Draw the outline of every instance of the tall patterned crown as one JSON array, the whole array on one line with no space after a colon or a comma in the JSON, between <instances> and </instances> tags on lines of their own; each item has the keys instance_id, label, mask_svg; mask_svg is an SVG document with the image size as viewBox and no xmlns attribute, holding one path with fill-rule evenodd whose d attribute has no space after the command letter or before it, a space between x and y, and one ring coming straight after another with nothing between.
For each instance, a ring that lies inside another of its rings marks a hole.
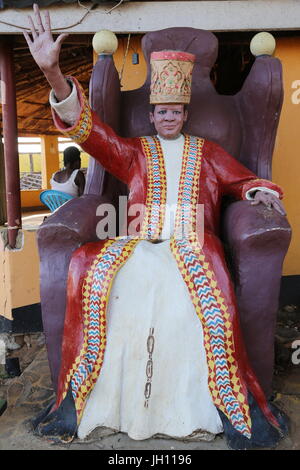
<instances>
[{"instance_id":1,"label":"tall patterned crown","mask_svg":"<svg viewBox=\"0 0 300 470\"><path fill-rule=\"evenodd\" d=\"M152 52L150 59L151 69L150 104L182 103L186 104L190 102L191 93L192 73L195 60L195 55L186 52L176 51L161 51L157 52Z\"/></svg>"}]
</instances>

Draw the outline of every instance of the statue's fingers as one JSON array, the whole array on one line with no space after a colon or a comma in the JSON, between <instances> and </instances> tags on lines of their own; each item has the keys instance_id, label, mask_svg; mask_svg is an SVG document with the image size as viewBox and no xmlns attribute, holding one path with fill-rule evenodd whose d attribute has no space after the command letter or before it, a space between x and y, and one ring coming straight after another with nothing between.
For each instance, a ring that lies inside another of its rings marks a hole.
<instances>
[{"instance_id":1,"label":"statue's fingers","mask_svg":"<svg viewBox=\"0 0 300 470\"><path fill-rule=\"evenodd\" d=\"M62 42L70 35L67 33L61 33L57 38L55 42L56 44L61 46Z\"/></svg>"},{"instance_id":2,"label":"statue's fingers","mask_svg":"<svg viewBox=\"0 0 300 470\"><path fill-rule=\"evenodd\" d=\"M38 30L40 33L44 32L44 27L43 25L41 16L39 8L37 4L33 4L35 5L33 6L36 22L38 26Z\"/></svg>"},{"instance_id":3,"label":"statue's fingers","mask_svg":"<svg viewBox=\"0 0 300 470\"><path fill-rule=\"evenodd\" d=\"M34 23L30 15L28 15L29 20L30 24L30 28L33 39L36 39L38 37L35 27Z\"/></svg>"},{"instance_id":4,"label":"statue's fingers","mask_svg":"<svg viewBox=\"0 0 300 470\"><path fill-rule=\"evenodd\" d=\"M272 199L272 195L268 194L270 193L260 192L260 196L262 200L267 201L273 200Z\"/></svg>"},{"instance_id":5,"label":"statue's fingers","mask_svg":"<svg viewBox=\"0 0 300 470\"><path fill-rule=\"evenodd\" d=\"M269 194L266 194L264 193L260 195L260 201L269 209L271 209L273 201L272 196L271 198Z\"/></svg>"},{"instance_id":6,"label":"statue's fingers","mask_svg":"<svg viewBox=\"0 0 300 470\"><path fill-rule=\"evenodd\" d=\"M265 203L265 200L264 193L260 192L262 191L257 191L255 195L253 200L254 200L256 204L254 205L256 205L262 202L263 203Z\"/></svg>"},{"instance_id":7,"label":"statue's fingers","mask_svg":"<svg viewBox=\"0 0 300 470\"><path fill-rule=\"evenodd\" d=\"M260 200L256 198L256 200L255 198L252 202L251 200L251 205L258 205L261 201Z\"/></svg>"},{"instance_id":8,"label":"statue's fingers","mask_svg":"<svg viewBox=\"0 0 300 470\"><path fill-rule=\"evenodd\" d=\"M51 23L50 14L48 10L45 12L44 21L45 27L45 31L51 31Z\"/></svg>"},{"instance_id":9,"label":"statue's fingers","mask_svg":"<svg viewBox=\"0 0 300 470\"><path fill-rule=\"evenodd\" d=\"M273 206L277 211L283 215L287 215L284 207L280 201L281 200L276 200L273 202Z\"/></svg>"},{"instance_id":10,"label":"statue's fingers","mask_svg":"<svg viewBox=\"0 0 300 470\"><path fill-rule=\"evenodd\" d=\"M282 215L285 215L282 210L280 206L279 206L274 203L272 207L273 207L274 211L275 210Z\"/></svg>"},{"instance_id":11,"label":"statue's fingers","mask_svg":"<svg viewBox=\"0 0 300 470\"><path fill-rule=\"evenodd\" d=\"M262 193L259 192L255 198L256 204L262 203L265 206L270 210L272 207L272 202L268 196L266 194Z\"/></svg>"},{"instance_id":12,"label":"statue's fingers","mask_svg":"<svg viewBox=\"0 0 300 470\"><path fill-rule=\"evenodd\" d=\"M264 199L262 199L258 202L260 202L265 206L266 206L267 209L271 210L272 208L272 202L269 201Z\"/></svg>"},{"instance_id":13,"label":"statue's fingers","mask_svg":"<svg viewBox=\"0 0 300 470\"><path fill-rule=\"evenodd\" d=\"M27 43L29 47L32 45L32 41L27 31L23 31L23 34Z\"/></svg>"}]
</instances>

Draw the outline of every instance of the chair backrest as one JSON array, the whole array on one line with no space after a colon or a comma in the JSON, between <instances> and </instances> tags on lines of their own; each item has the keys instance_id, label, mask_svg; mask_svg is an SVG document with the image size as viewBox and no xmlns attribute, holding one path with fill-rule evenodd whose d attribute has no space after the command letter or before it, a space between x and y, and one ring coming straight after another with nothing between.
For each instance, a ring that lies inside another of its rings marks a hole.
<instances>
[{"instance_id":1,"label":"chair backrest","mask_svg":"<svg viewBox=\"0 0 300 470\"><path fill-rule=\"evenodd\" d=\"M109 124L116 132L125 137L131 137L154 134L154 129L149 121L150 63L150 52L168 49L183 50L197 55L193 74L191 102L189 106L187 122L183 130L190 134L206 138L219 144L228 152L261 178L271 179L271 170L272 156L278 123L283 99L281 65L279 60L270 56L257 57L240 92L233 96L219 95L210 79L210 73L218 55L218 41L215 35L211 32L193 28L180 28L176 27L148 33L143 37L142 45L148 68L147 78L143 86L135 90L121 92L119 79L112 57L99 58L93 69L90 85L90 101L92 107L103 121ZM85 193L98 194L104 192L109 180L109 195L116 191L115 182L95 160L91 159L88 171Z\"/></svg>"},{"instance_id":2,"label":"chair backrest","mask_svg":"<svg viewBox=\"0 0 300 470\"><path fill-rule=\"evenodd\" d=\"M218 40L212 32L191 28L181 28L177 27L148 33L143 37L142 44L143 51L148 69L146 81L142 87L136 90L122 92L121 117L121 133L125 136L139 136L153 134L155 131L149 120L149 100L151 75L150 56L153 51L176 49L195 54L196 58L193 73L191 102L188 109L188 119L183 130L190 134L204 137L217 142L223 146L229 145L228 151L232 153L237 149L238 136L241 131L239 118L234 101L229 97L225 97L218 94L210 78L210 72L216 60L218 51ZM234 126L237 136L234 140L228 137L228 129L230 125ZM220 116L230 115L230 124L228 120L220 126Z\"/></svg>"},{"instance_id":3,"label":"chair backrest","mask_svg":"<svg viewBox=\"0 0 300 470\"><path fill-rule=\"evenodd\" d=\"M63 192L55 190L46 190L40 193L40 201L49 208L52 212L65 203L70 200L76 197Z\"/></svg>"},{"instance_id":4,"label":"chair backrest","mask_svg":"<svg viewBox=\"0 0 300 470\"><path fill-rule=\"evenodd\" d=\"M153 134L155 131L149 121L149 100L151 75L150 56L153 51L177 49L194 54L196 58L192 80L192 91L191 100L188 110L188 119L183 129L186 133L202 137L217 143L249 169L262 178L271 178L272 156L283 96L281 65L280 61L274 57L265 55L257 57L240 91L234 95L221 95L216 90L210 75L218 54L218 38L211 32L199 29L183 27L175 27L147 33L142 40L142 46L148 69L146 81L142 87L136 90L121 92L121 100L120 131L123 136L129 137Z\"/></svg>"}]
</instances>

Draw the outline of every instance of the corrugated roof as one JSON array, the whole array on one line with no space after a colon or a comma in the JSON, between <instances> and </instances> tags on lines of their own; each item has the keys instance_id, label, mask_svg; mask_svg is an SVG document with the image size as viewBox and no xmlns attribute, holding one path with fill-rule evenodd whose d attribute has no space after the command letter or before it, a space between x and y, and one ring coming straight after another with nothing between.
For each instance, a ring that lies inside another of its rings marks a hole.
<instances>
[{"instance_id":1,"label":"corrugated roof","mask_svg":"<svg viewBox=\"0 0 300 470\"><path fill-rule=\"evenodd\" d=\"M20 35L14 37L14 60L15 66L16 88L18 127L19 134L27 135L38 134L57 135L57 131L53 123L49 102L49 85L42 73L34 61L22 36ZM89 82L93 64L92 36L80 35L70 35L62 46L61 53L61 67L64 75L71 75L76 77L82 85L87 96L88 94ZM2 107L0 107L0 132L2 127Z\"/></svg>"},{"instance_id":2,"label":"corrugated roof","mask_svg":"<svg viewBox=\"0 0 300 470\"><path fill-rule=\"evenodd\" d=\"M78 3L78 0L0 0L0 8L24 8L32 6L35 3L42 7L48 6L54 4L61 4L66 3L64 4L73 3ZM91 3L91 2L95 4L107 3L107 0L91 0L88 2L81 1L81 3ZM117 3L120 1L118 0L113 0L112 3ZM127 0L125 1L129 1L131 0Z\"/></svg>"}]
</instances>

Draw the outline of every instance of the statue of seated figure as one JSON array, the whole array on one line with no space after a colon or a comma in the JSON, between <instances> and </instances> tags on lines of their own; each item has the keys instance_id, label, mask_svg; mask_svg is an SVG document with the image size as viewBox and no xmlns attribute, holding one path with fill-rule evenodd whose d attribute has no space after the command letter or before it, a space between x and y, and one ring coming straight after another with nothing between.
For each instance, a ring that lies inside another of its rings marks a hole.
<instances>
[{"instance_id":1,"label":"statue of seated figure","mask_svg":"<svg viewBox=\"0 0 300 470\"><path fill-rule=\"evenodd\" d=\"M287 432L286 417L275 406L269 403L250 363L241 331L235 294L218 233L222 196L228 196L243 201L253 212L259 207L273 210L274 218L285 216L281 188L267 179L258 177L219 145L197 132L190 133L182 132L190 111L193 117L192 73L196 58L194 53L177 50L158 50L151 53L150 113L148 117L155 130L155 135L129 136L121 137L92 110L75 78L64 79L58 64L59 51L64 35L52 40L49 13L42 22L39 10L35 7L36 29L32 20L32 37L25 33L31 53L52 87L50 98L56 127L76 142L111 174L128 187L128 230L125 236L85 243L73 252L68 273L62 349L56 402L34 421L37 434L68 441L75 437L84 438L95 428L101 426L126 433L134 439L145 439L158 434L179 438L208 438L224 431L229 447L238 449L274 446ZM175 206L174 218L166 218L167 208ZM140 120L138 134L146 119L145 113ZM137 217L136 206L143 208L142 216ZM203 214L204 223L198 223ZM128 95L127 104L133 99ZM186 108L191 99L191 108Z\"/></svg>"}]
</instances>

